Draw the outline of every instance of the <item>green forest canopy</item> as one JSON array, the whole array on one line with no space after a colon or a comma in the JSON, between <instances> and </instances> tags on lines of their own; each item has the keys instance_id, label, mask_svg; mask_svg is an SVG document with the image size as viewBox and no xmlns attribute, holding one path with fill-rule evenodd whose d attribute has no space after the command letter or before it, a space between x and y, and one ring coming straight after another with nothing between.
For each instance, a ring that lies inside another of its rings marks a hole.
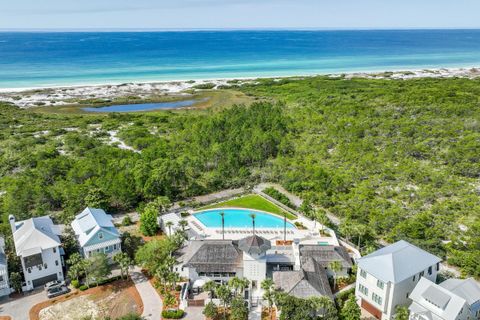
<instances>
[{"instance_id":1,"label":"green forest canopy","mask_svg":"<svg viewBox=\"0 0 480 320\"><path fill-rule=\"evenodd\" d=\"M143 114L63 115L35 113L6 105L0 106L0 191L5 192L0 200L4 231L8 214L15 214L18 219L49 213L66 223L85 206L85 199L102 199L109 210L118 211L130 210L161 195L177 200L222 189L268 180L277 182L311 202L321 206L344 220L344 232L355 238L355 230L362 230L362 245L379 238L389 241L405 239L447 258L466 273L480 277L480 179L480 80L463 79L379 80L315 77L298 80L261 80L259 84L243 86L237 89L262 101L249 107L239 106L217 110L178 112L167 111ZM121 149L108 143L111 130L118 130L118 137L141 153Z\"/></svg>"}]
</instances>

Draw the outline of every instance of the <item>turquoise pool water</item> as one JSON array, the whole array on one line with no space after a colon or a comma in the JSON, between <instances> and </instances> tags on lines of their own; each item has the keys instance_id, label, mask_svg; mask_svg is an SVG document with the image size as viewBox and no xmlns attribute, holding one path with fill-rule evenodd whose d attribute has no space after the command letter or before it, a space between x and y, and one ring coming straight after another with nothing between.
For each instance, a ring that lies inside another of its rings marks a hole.
<instances>
[{"instance_id":1,"label":"turquoise pool water","mask_svg":"<svg viewBox=\"0 0 480 320\"><path fill-rule=\"evenodd\" d=\"M283 218L264 212L254 210L242 209L210 209L193 214L202 224L209 228L222 228L222 220L219 212L225 212L225 228L252 228L252 220L250 216L251 212L256 214L255 224L256 228L284 228L284 222ZM287 221L286 228L295 228L294 225Z\"/></svg>"}]
</instances>

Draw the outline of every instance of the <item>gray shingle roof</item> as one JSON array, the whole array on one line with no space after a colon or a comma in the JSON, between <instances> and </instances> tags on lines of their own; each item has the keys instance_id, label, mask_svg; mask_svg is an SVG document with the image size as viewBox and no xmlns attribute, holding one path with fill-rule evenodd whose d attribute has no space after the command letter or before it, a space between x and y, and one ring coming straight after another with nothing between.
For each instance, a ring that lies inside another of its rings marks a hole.
<instances>
[{"instance_id":1,"label":"gray shingle roof","mask_svg":"<svg viewBox=\"0 0 480 320\"><path fill-rule=\"evenodd\" d=\"M358 260L358 266L376 278L386 282L398 283L440 262L441 259L405 241L401 240L393 244L378 250Z\"/></svg>"},{"instance_id":2,"label":"gray shingle roof","mask_svg":"<svg viewBox=\"0 0 480 320\"><path fill-rule=\"evenodd\" d=\"M239 249L249 254L260 254L264 253L271 248L271 244L269 240L266 239L257 235L253 235L239 240L238 245Z\"/></svg>"},{"instance_id":3,"label":"gray shingle roof","mask_svg":"<svg viewBox=\"0 0 480 320\"><path fill-rule=\"evenodd\" d=\"M343 268L347 268L347 269L352 267L352 261L345 248L340 246L329 246L307 245L301 245L300 248L300 253L302 264L310 258L314 258L317 263L324 267L328 267L328 263L335 261L340 261Z\"/></svg>"},{"instance_id":4,"label":"gray shingle roof","mask_svg":"<svg viewBox=\"0 0 480 320\"><path fill-rule=\"evenodd\" d=\"M181 259L187 267L194 267L197 272L235 272L243 266L242 253L237 247L236 243L230 240L197 240L190 243Z\"/></svg>"},{"instance_id":5,"label":"gray shingle roof","mask_svg":"<svg viewBox=\"0 0 480 320\"><path fill-rule=\"evenodd\" d=\"M304 265L302 270L298 271L279 271L273 273L273 280L277 288L281 289L289 294L299 298L307 298L315 296L326 296L333 299L333 297L325 269L317 263L311 258L309 258L307 263Z\"/></svg>"}]
</instances>

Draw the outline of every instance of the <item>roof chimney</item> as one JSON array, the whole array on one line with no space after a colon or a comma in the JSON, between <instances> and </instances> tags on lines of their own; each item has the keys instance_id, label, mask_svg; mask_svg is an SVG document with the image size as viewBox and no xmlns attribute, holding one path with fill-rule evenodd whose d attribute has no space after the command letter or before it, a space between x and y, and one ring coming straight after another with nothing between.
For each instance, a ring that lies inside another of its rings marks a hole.
<instances>
[{"instance_id":1,"label":"roof chimney","mask_svg":"<svg viewBox=\"0 0 480 320\"><path fill-rule=\"evenodd\" d=\"M16 230L15 221L15 217L11 214L10 213L8 220L9 218L10 227L11 225L12 235L14 234Z\"/></svg>"}]
</instances>

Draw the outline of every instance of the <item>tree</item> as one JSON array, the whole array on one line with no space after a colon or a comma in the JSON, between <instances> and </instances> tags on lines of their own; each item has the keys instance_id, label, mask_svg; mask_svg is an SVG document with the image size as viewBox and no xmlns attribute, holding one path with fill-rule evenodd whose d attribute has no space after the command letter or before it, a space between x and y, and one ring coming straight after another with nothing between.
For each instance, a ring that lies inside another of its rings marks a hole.
<instances>
[{"instance_id":1,"label":"tree","mask_svg":"<svg viewBox=\"0 0 480 320\"><path fill-rule=\"evenodd\" d=\"M256 214L254 213L252 213L249 215L252 220L252 225L253 235L255 235L255 224Z\"/></svg>"},{"instance_id":2,"label":"tree","mask_svg":"<svg viewBox=\"0 0 480 320\"><path fill-rule=\"evenodd\" d=\"M68 275L71 279L75 279L78 281L80 277L84 274L83 257L78 252L74 252L76 253L71 254L69 258L66 262L68 266Z\"/></svg>"},{"instance_id":3,"label":"tree","mask_svg":"<svg viewBox=\"0 0 480 320\"><path fill-rule=\"evenodd\" d=\"M158 219L157 221L158 215L157 211L155 208L147 206L142 213L140 217L140 230L144 236L153 236L157 234L158 228Z\"/></svg>"},{"instance_id":4,"label":"tree","mask_svg":"<svg viewBox=\"0 0 480 320\"><path fill-rule=\"evenodd\" d=\"M203 290L208 291L210 296L210 301L212 301L214 293L216 289L217 285L217 283L211 280L207 282L206 282L204 286L203 285Z\"/></svg>"},{"instance_id":5,"label":"tree","mask_svg":"<svg viewBox=\"0 0 480 320\"><path fill-rule=\"evenodd\" d=\"M165 213L171 206L171 202L168 197L163 196L159 196L159 197L152 201L147 204L146 209L151 209L156 211L158 215L161 215Z\"/></svg>"},{"instance_id":6,"label":"tree","mask_svg":"<svg viewBox=\"0 0 480 320\"><path fill-rule=\"evenodd\" d=\"M184 233L186 232L186 228L188 225L188 224L187 220L183 219L182 218L179 222L179 225Z\"/></svg>"},{"instance_id":7,"label":"tree","mask_svg":"<svg viewBox=\"0 0 480 320\"><path fill-rule=\"evenodd\" d=\"M298 298L293 296L286 295L282 302L281 309L280 320L314 320L313 311L310 302L304 299Z\"/></svg>"},{"instance_id":8,"label":"tree","mask_svg":"<svg viewBox=\"0 0 480 320\"><path fill-rule=\"evenodd\" d=\"M227 313L227 307L231 301L232 298L232 294L228 286L224 285L221 285L216 288L215 292L217 297L220 299L223 306L223 316L224 320L226 319Z\"/></svg>"},{"instance_id":9,"label":"tree","mask_svg":"<svg viewBox=\"0 0 480 320\"><path fill-rule=\"evenodd\" d=\"M409 318L409 309L405 306L398 306L396 307L395 320L408 320Z\"/></svg>"},{"instance_id":10,"label":"tree","mask_svg":"<svg viewBox=\"0 0 480 320\"><path fill-rule=\"evenodd\" d=\"M231 307L230 318L228 319L235 320L247 320L248 318L248 309L244 300L242 297L236 296L231 302Z\"/></svg>"},{"instance_id":11,"label":"tree","mask_svg":"<svg viewBox=\"0 0 480 320\"><path fill-rule=\"evenodd\" d=\"M109 276L111 273L110 267L108 263L108 259L105 253L96 253L91 257L85 260L89 261L88 262L86 275L89 284L92 281L98 282Z\"/></svg>"},{"instance_id":12,"label":"tree","mask_svg":"<svg viewBox=\"0 0 480 320\"><path fill-rule=\"evenodd\" d=\"M174 225L172 221L168 221L168 223L167 221L165 225L169 230L169 236L172 236L172 230L171 230L173 225Z\"/></svg>"},{"instance_id":13,"label":"tree","mask_svg":"<svg viewBox=\"0 0 480 320\"><path fill-rule=\"evenodd\" d=\"M312 308L314 312L314 316L318 317L319 319L328 320L338 320L337 310L334 302L328 297L323 296L321 297L312 297L308 299Z\"/></svg>"},{"instance_id":14,"label":"tree","mask_svg":"<svg viewBox=\"0 0 480 320\"><path fill-rule=\"evenodd\" d=\"M216 319L218 315L218 308L211 300L210 302L206 304L204 309L203 311L203 315L208 318L211 319Z\"/></svg>"},{"instance_id":15,"label":"tree","mask_svg":"<svg viewBox=\"0 0 480 320\"><path fill-rule=\"evenodd\" d=\"M267 300L269 309L269 315L271 314L273 305L274 303L275 296L274 283L272 279L270 278L265 278L261 283L261 287L264 291L263 298L265 300Z\"/></svg>"},{"instance_id":16,"label":"tree","mask_svg":"<svg viewBox=\"0 0 480 320\"><path fill-rule=\"evenodd\" d=\"M244 278L241 279L237 277L234 277L229 280L228 284L234 291L234 295L237 296L238 294L242 294L246 287L248 287L250 283L248 279Z\"/></svg>"},{"instance_id":17,"label":"tree","mask_svg":"<svg viewBox=\"0 0 480 320\"><path fill-rule=\"evenodd\" d=\"M146 243L138 249L136 253L135 258L136 263L148 271L150 275L154 275L157 271L159 267L166 264L167 261L170 265L176 260L171 257L173 252L178 249L178 244L175 240L175 236L171 238L161 239L157 239L150 241Z\"/></svg>"},{"instance_id":18,"label":"tree","mask_svg":"<svg viewBox=\"0 0 480 320\"><path fill-rule=\"evenodd\" d=\"M330 270L331 270L335 273L334 274L333 280L334 282L333 286L335 290L336 286L337 273L343 269L342 265L340 261L337 260L335 261L330 262L328 266Z\"/></svg>"},{"instance_id":19,"label":"tree","mask_svg":"<svg viewBox=\"0 0 480 320\"><path fill-rule=\"evenodd\" d=\"M344 306L341 311L341 319L344 320L360 320L361 316L361 311L355 299L355 296L352 294L345 303Z\"/></svg>"},{"instance_id":20,"label":"tree","mask_svg":"<svg viewBox=\"0 0 480 320\"><path fill-rule=\"evenodd\" d=\"M286 242L286 234L287 218L287 212L284 211L283 213L284 231L284 242Z\"/></svg>"},{"instance_id":21,"label":"tree","mask_svg":"<svg viewBox=\"0 0 480 320\"><path fill-rule=\"evenodd\" d=\"M107 208L109 204L108 197L105 192L101 189L97 187L94 187L89 189L87 194L85 197L85 205L89 207L96 208Z\"/></svg>"},{"instance_id":22,"label":"tree","mask_svg":"<svg viewBox=\"0 0 480 320\"><path fill-rule=\"evenodd\" d=\"M9 277L13 290L18 293L21 292L22 288L22 277L20 273L16 272L11 272Z\"/></svg>"},{"instance_id":23,"label":"tree","mask_svg":"<svg viewBox=\"0 0 480 320\"><path fill-rule=\"evenodd\" d=\"M142 244L143 241L141 237L133 235L132 235L128 232L124 232L121 236L121 245L122 251L128 255L132 261L135 257L135 254L137 250Z\"/></svg>"},{"instance_id":24,"label":"tree","mask_svg":"<svg viewBox=\"0 0 480 320\"><path fill-rule=\"evenodd\" d=\"M225 229L224 231L225 222L224 217L225 219L225 214L223 211L219 213L221 217L222 231L222 238L224 241L225 237L224 239Z\"/></svg>"},{"instance_id":25,"label":"tree","mask_svg":"<svg viewBox=\"0 0 480 320\"><path fill-rule=\"evenodd\" d=\"M122 279L124 278L124 274L125 275L127 279L129 275L129 268L133 265L133 261L129 256L127 253L117 253L117 254L113 256L113 261L119 265Z\"/></svg>"}]
</instances>

